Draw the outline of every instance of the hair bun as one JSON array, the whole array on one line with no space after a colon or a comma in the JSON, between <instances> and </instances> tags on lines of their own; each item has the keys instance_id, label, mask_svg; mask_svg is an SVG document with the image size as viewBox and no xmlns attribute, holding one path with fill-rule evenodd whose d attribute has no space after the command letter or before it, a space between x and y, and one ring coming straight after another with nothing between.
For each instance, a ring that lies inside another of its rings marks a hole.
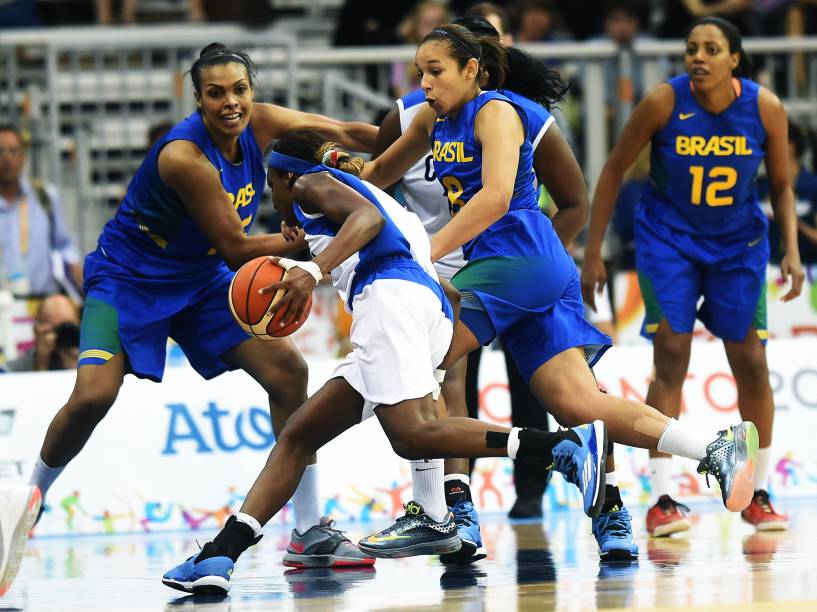
<instances>
[{"instance_id":1,"label":"hair bun","mask_svg":"<svg viewBox=\"0 0 817 612\"><path fill-rule=\"evenodd\" d=\"M217 42L213 42L208 45L201 50L199 56L201 58L213 54L219 53L224 51L228 48L223 43Z\"/></svg>"},{"instance_id":2,"label":"hair bun","mask_svg":"<svg viewBox=\"0 0 817 612\"><path fill-rule=\"evenodd\" d=\"M345 160L351 159L351 155L346 151L330 148L325 151L322 156L321 161L322 164L333 168L338 168L338 164Z\"/></svg>"}]
</instances>

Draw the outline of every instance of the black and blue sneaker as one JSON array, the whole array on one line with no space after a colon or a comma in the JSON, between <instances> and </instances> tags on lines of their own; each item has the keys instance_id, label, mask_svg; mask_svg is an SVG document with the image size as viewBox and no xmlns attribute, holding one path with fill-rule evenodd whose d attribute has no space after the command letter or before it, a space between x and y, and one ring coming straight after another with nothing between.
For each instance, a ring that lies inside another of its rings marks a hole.
<instances>
[{"instance_id":1,"label":"black and blue sneaker","mask_svg":"<svg viewBox=\"0 0 817 612\"><path fill-rule=\"evenodd\" d=\"M183 563L166 572L162 579L163 584L172 588L189 593L217 595L226 594L230 588L230 579L234 569L234 563L231 558L224 556L211 557L196 563L197 554L190 557Z\"/></svg>"},{"instance_id":2,"label":"black and blue sneaker","mask_svg":"<svg viewBox=\"0 0 817 612\"><path fill-rule=\"evenodd\" d=\"M562 474L567 481L576 485L582 494L584 512L592 518L598 516L603 506L605 497L605 475L604 464L606 457L607 442L606 425L598 419L589 424L576 427L561 432L565 437L552 448L552 469Z\"/></svg>"},{"instance_id":3,"label":"black and blue sneaker","mask_svg":"<svg viewBox=\"0 0 817 612\"><path fill-rule=\"evenodd\" d=\"M630 561L638 558L639 549L633 538L630 515L626 508L619 502L607 511L592 519L592 531L598 544L601 561Z\"/></svg>"},{"instance_id":4,"label":"black and blue sneaker","mask_svg":"<svg viewBox=\"0 0 817 612\"><path fill-rule=\"evenodd\" d=\"M440 561L444 564L468 564L484 559L487 555L487 551L482 542L480 531L479 518L473 503L464 499L449 507L457 525L457 532L462 542L461 548L454 552L440 555Z\"/></svg>"},{"instance_id":5,"label":"black and blue sneaker","mask_svg":"<svg viewBox=\"0 0 817 612\"><path fill-rule=\"evenodd\" d=\"M380 532L360 540L358 546L361 551L374 557L387 558L396 558L421 555L440 555L454 552L460 548L462 543L457 532L457 524L449 511L442 522L433 521L416 501L410 501L405 507L406 513L393 524Z\"/></svg>"}]
</instances>

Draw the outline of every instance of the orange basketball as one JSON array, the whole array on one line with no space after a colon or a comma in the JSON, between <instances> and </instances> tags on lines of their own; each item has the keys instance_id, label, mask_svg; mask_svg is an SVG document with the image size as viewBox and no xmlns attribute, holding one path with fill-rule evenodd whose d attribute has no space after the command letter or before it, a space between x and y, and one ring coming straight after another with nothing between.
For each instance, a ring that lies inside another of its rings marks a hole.
<instances>
[{"instance_id":1,"label":"orange basketball","mask_svg":"<svg viewBox=\"0 0 817 612\"><path fill-rule=\"evenodd\" d=\"M231 312L238 323L247 333L263 340L271 340L288 336L299 328L310 314L312 299L310 295L303 317L281 328L279 323L286 313L286 307L276 312L274 316L268 314L268 309L284 295L285 290L279 290L275 293L259 294L259 290L286 278L287 271L263 255L246 263L236 272L230 286L228 299Z\"/></svg>"}]
</instances>

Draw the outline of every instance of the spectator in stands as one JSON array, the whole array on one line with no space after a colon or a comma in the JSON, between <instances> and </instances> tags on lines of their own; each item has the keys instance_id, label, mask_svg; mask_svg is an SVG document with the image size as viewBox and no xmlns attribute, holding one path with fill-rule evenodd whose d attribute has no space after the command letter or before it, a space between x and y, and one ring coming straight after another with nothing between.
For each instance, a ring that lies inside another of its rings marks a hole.
<instances>
[{"instance_id":1,"label":"spectator in stands","mask_svg":"<svg viewBox=\"0 0 817 612\"><path fill-rule=\"evenodd\" d=\"M77 369L79 334L79 313L74 303L60 293L49 296L42 301L36 314L34 326L35 345L31 351L5 364L4 369L8 372L26 372L69 369Z\"/></svg>"},{"instance_id":2,"label":"spectator in stands","mask_svg":"<svg viewBox=\"0 0 817 612\"><path fill-rule=\"evenodd\" d=\"M12 126L0 126L0 250L2 254L3 271L10 283L12 292L18 295L46 295L58 292L61 284L71 283L79 290L82 286L82 267L76 247L65 226L62 216L59 194L53 186L47 185L38 179L29 179L25 174L26 150L24 139L20 130Z\"/></svg>"},{"instance_id":3,"label":"spectator in stands","mask_svg":"<svg viewBox=\"0 0 817 612\"><path fill-rule=\"evenodd\" d=\"M806 138L800 126L789 120L789 170L794 191L796 214L798 218L798 240L802 264L817 264L817 175L804 167L802 162L806 151ZM763 205L764 210L769 218L770 262L779 263L783 254L782 235L773 218L769 195L769 183L767 177L758 180L758 193Z\"/></svg>"},{"instance_id":4,"label":"spectator in stands","mask_svg":"<svg viewBox=\"0 0 817 612\"><path fill-rule=\"evenodd\" d=\"M445 0L421 0L407 16L403 19L398 28L398 33L403 43L415 46L432 30L437 26L450 21L451 17L446 4ZM416 67L413 60L406 62L396 62L392 64L391 85L394 97L401 97L418 88L419 84Z\"/></svg>"},{"instance_id":5,"label":"spectator in stands","mask_svg":"<svg viewBox=\"0 0 817 612\"><path fill-rule=\"evenodd\" d=\"M41 24L37 14L36 0L0 0L0 29L17 28L26 28L37 27Z\"/></svg>"},{"instance_id":6,"label":"spectator in stands","mask_svg":"<svg viewBox=\"0 0 817 612\"><path fill-rule=\"evenodd\" d=\"M550 42L569 39L571 37L560 27L559 16L550 0L518 0L513 8L515 32L514 39L517 43L534 42Z\"/></svg>"},{"instance_id":7,"label":"spectator in stands","mask_svg":"<svg viewBox=\"0 0 817 612\"><path fill-rule=\"evenodd\" d=\"M346 0L339 15L333 43L338 46L355 46L399 44L397 30L400 22L416 3L414 0L390 0L386 2L372 2L368 0Z\"/></svg>"},{"instance_id":8,"label":"spectator in stands","mask_svg":"<svg viewBox=\"0 0 817 612\"><path fill-rule=\"evenodd\" d=\"M722 17L735 24L744 36L755 36L761 34L761 25L752 0L671 0L666 3L664 20L659 29L659 37L677 39L683 38L690 23L699 17L715 16Z\"/></svg>"}]
</instances>

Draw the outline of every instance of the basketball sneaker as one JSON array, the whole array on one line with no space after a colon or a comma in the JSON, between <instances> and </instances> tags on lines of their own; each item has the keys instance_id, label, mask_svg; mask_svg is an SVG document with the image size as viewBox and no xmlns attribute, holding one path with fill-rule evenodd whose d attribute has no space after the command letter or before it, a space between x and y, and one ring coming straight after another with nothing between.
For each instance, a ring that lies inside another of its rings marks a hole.
<instances>
[{"instance_id":1,"label":"basketball sneaker","mask_svg":"<svg viewBox=\"0 0 817 612\"><path fill-rule=\"evenodd\" d=\"M788 529L788 522L785 516L778 514L772 507L768 492L764 490L755 491L751 502L747 508L742 511L741 516L743 520L754 526L757 531L780 531Z\"/></svg>"},{"instance_id":2,"label":"basketball sneaker","mask_svg":"<svg viewBox=\"0 0 817 612\"><path fill-rule=\"evenodd\" d=\"M221 595L228 593L230 589L230 581L234 568L234 562L230 557L224 556L210 557L196 563L199 552L189 558L183 563L166 572L162 579L163 584L174 589L190 593L198 594Z\"/></svg>"},{"instance_id":3,"label":"basketball sneaker","mask_svg":"<svg viewBox=\"0 0 817 612\"><path fill-rule=\"evenodd\" d=\"M465 500L460 500L450 508L457 526L457 533L462 542L461 548L453 553L440 554L440 560L444 565L472 563L487 557L487 551L482 542L478 515L472 502Z\"/></svg>"},{"instance_id":4,"label":"basketball sneaker","mask_svg":"<svg viewBox=\"0 0 817 612\"><path fill-rule=\"evenodd\" d=\"M320 519L320 524L311 527L302 534L293 528L290 542L283 560L285 566L299 568L326 568L372 566L376 560L370 555L363 552L346 538L343 532L334 528L334 521L325 516Z\"/></svg>"},{"instance_id":5,"label":"basketball sneaker","mask_svg":"<svg viewBox=\"0 0 817 612\"><path fill-rule=\"evenodd\" d=\"M739 512L747 508L752 501L754 494L754 470L757 460L759 442L757 429L752 422L746 421L719 432L719 437L707 446L706 455L700 462L697 471L707 477L712 474L719 483L724 504L730 511Z\"/></svg>"},{"instance_id":6,"label":"basketball sneaker","mask_svg":"<svg viewBox=\"0 0 817 612\"><path fill-rule=\"evenodd\" d=\"M607 439L605 423L598 420L591 423L559 432L563 435L563 440L555 444L552 450L553 461L552 469L562 474L567 481L577 486L582 494L584 512L591 517L598 516L604 503L605 495L605 476L604 463L606 455Z\"/></svg>"},{"instance_id":7,"label":"basketball sneaker","mask_svg":"<svg viewBox=\"0 0 817 612\"><path fill-rule=\"evenodd\" d=\"M662 495L653 506L649 508L646 517L647 530L650 535L656 537L663 537L690 529L691 524L685 513L690 511L686 505L678 503L668 495Z\"/></svg>"},{"instance_id":8,"label":"basketball sneaker","mask_svg":"<svg viewBox=\"0 0 817 612\"><path fill-rule=\"evenodd\" d=\"M639 549L633 538L631 523L631 516L623 504L618 503L609 510L592 519L592 531L598 544L601 561L626 561L633 560L638 558Z\"/></svg>"},{"instance_id":9,"label":"basketball sneaker","mask_svg":"<svg viewBox=\"0 0 817 612\"><path fill-rule=\"evenodd\" d=\"M36 484L5 489L0 489L0 598L10 589L19 569L23 555L26 541L38 515L41 503L41 493Z\"/></svg>"},{"instance_id":10,"label":"basketball sneaker","mask_svg":"<svg viewBox=\"0 0 817 612\"><path fill-rule=\"evenodd\" d=\"M411 500L405 507L406 513L393 524L380 532L360 540L359 545L360 549L374 557L393 558L421 555L447 554L457 551L462 546L454 516L449 511L443 521L438 522L429 517L417 502Z\"/></svg>"}]
</instances>

